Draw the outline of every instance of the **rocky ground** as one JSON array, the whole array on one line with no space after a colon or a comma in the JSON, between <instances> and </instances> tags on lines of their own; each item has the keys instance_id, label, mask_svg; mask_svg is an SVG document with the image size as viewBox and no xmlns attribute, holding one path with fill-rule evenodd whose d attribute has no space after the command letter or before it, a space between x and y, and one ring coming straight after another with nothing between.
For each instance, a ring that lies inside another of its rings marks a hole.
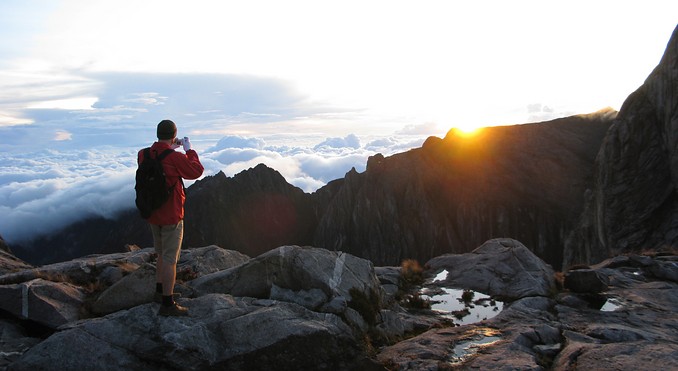
<instances>
[{"instance_id":1,"label":"rocky ground","mask_svg":"<svg viewBox=\"0 0 678 371\"><path fill-rule=\"evenodd\" d=\"M157 317L158 304L153 302L155 256L149 248L124 253L93 256L62 263L33 268L3 252L0 261L0 370L153 369L161 370L192 369L249 370L259 369L370 370L530 369L678 369L678 257L668 254L618 256L591 267L576 267L563 275L554 271L519 242L511 239L490 240L469 254L444 255L428 261L422 273L413 265L374 268L371 262L348 254L309 247L283 246L253 258L214 246L183 250L178 270L180 303L191 309L188 318ZM437 302L446 300L462 309L441 309ZM443 297L460 288L461 298Z\"/></svg>"}]
</instances>

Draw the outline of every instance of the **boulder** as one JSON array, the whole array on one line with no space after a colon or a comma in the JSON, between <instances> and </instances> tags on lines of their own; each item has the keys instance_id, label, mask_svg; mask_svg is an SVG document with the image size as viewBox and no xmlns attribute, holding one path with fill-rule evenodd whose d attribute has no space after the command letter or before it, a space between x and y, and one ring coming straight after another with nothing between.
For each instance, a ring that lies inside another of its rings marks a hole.
<instances>
[{"instance_id":1,"label":"boulder","mask_svg":"<svg viewBox=\"0 0 678 371\"><path fill-rule=\"evenodd\" d=\"M154 258L154 253L152 248L145 249L133 252L88 256L69 261L51 264L7 274L0 276L0 284L8 284L25 282L38 278L43 278L52 281L69 282L82 285L91 284L99 281L99 275L103 273L109 276L111 275L110 268L117 269L124 273L137 269L141 265L150 261Z\"/></svg>"},{"instance_id":2,"label":"boulder","mask_svg":"<svg viewBox=\"0 0 678 371\"><path fill-rule=\"evenodd\" d=\"M177 272L189 271L197 276L200 276L237 266L248 261L251 258L235 250L227 250L215 245L205 246L205 247L186 249L182 249L180 257L177 263Z\"/></svg>"},{"instance_id":3,"label":"boulder","mask_svg":"<svg viewBox=\"0 0 678 371\"><path fill-rule=\"evenodd\" d=\"M92 312L99 315L111 313L119 310L126 309L142 304L151 302L154 296L156 279L156 269L154 265L146 263L133 272L121 278L100 294L91 307ZM177 277L178 281L174 291L184 293L185 289L182 284L182 280L190 280L200 276L236 266L248 261L249 257L236 251L226 250L214 245L204 247L182 250L177 266Z\"/></svg>"},{"instance_id":4,"label":"boulder","mask_svg":"<svg viewBox=\"0 0 678 371\"><path fill-rule=\"evenodd\" d=\"M82 289L69 283L47 281L40 278L23 283L0 286L0 309L4 310L19 318L31 320L52 328L56 328L64 324L78 320L85 295Z\"/></svg>"},{"instance_id":5,"label":"boulder","mask_svg":"<svg viewBox=\"0 0 678 371\"><path fill-rule=\"evenodd\" d=\"M5 368L16 360L25 352L32 347L39 343L41 339L36 337L30 336L24 328L22 328L18 322L4 319L0 319L0 370L5 370Z\"/></svg>"},{"instance_id":6,"label":"boulder","mask_svg":"<svg viewBox=\"0 0 678 371\"><path fill-rule=\"evenodd\" d=\"M210 294L194 299L181 299L181 304L190 308L189 317L168 318L156 316L158 304L147 304L96 319L86 320L67 326L27 352L12 365L12 370L76 370L91 369L92 365L106 369L128 369L133 370L162 369L201 370L205 369L236 370L268 369L285 370L311 369L322 370L370 369L376 366L367 360L352 336L352 330L336 315L310 311L296 304L249 298L236 298L223 294Z\"/></svg>"},{"instance_id":7,"label":"boulder","mask_svg":"<svg viewBox=\"0 0 678 371\"><path fill-rule=\"evenodd\" d=\"M609 277L600 271L592 269L575 269L567 272L564 277L564 287L574 292L583 293L599 293L607 290L609 283Z\"/></svg>"},{"instance_id":8,"label":"boulder","mask_svg":"<svg viewBox=\"0 0 678 371\"><path fill-rule=\"evenodd\" d=\"M447 269L447 277L436 282L440 286L470 289L509 300L513 300L531 296L548 296L554 293L555 289L554 271L551 267L535 255L520 242L512 239L502 238L488 241L470 253L464 254L447 254L430 260L425 264L429 272L436 274Z\"/></svg>"},{"instance_id":9,"label":"boulder","mask_svg":"<svg viewBox=\"0 0 678 371\"><path fill-rule=\"evenodd\" d=\"M312 310L320 311L326 306L326 311L333 312L329 307L337 309L332 303L344 301L350 306L359 305L362 309L361 316L374 317L378 311L382 296L382 289L371 262L346 253L331 251L325 249L295 246L282 246L256 257L239 266L200 277L190 282L196 296L204 295L208 293L227 293L234 296L286 300L293 296L298 299L291 300Z\"/></svg>"},{"instance_id":10,"label":"boulder","mask_svg":"<svg viewBox=\"0 0 678 371\"><path fill-rule=\"evenodd\" d=\"M118 281L100 294L98 298L91 304L91 311L95 314L106 314L129 308L146 303L152 302L154 296L156 279L156 271L155 266L148 264L144 264L138 269Z\"/></svg>"}]
</instances>

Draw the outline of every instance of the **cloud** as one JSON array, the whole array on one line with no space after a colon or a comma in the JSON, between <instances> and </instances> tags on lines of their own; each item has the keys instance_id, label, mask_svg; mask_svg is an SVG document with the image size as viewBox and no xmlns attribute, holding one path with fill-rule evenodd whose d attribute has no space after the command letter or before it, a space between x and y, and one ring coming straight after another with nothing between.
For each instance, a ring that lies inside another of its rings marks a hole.
<instances>
[{"instance_id":1,"label":"cloud","mask_svg":"<svg viewBox=\"0 0 678 371\"><path fill-rule=\"evenodd\" d=\"M48 149L27 153L18 153L11 151L0 151L0 213L4 216L0 220L0 233L10 244L53 232L72 223L92 216L113 217L122 210L134 208L134 176L138 148L103 147L96 149L71 149L67 146L61 149ZM424 137L396 136L371 139L366 146L360 146L360 137L354 133L340 138L327 138L309 146L294 146L294 137L276 137L279 141L291 145L269 145L263 138L232 135L223 137L212 146L210 151L199 151L199 156L205 168L205 176L222 171L228 176L233 176L262 162L281 173L288 182L307 192L313 192L330 181L341 178L353 167L360 172L364 171L368 157L378 152L388 155L422 145ZM185 185L190 186L193 182L188 180Z\"/></svg>"},{"instance_id":2,"label":"cloud","mask_svg":"<svg viewBox=\"0 0 678 371\"><path fill-rule=\"evenodd\" d=\"M55 141L65 141L72 140L72 133L69 132L65 130L58 130L54 138Z\"/></svg>"},{"instance_id":3,"label":"cloud","mask_svg":"<svg viewBox=\"0 0 678 371\"><path fill-rule=\"evenodd\" d=\"M14 150L30 151L43 146L50 146L55 138L64 139L64 132L70 133L69 148L87 149L116 142L120 146L142 144L141 139L151 140L155 139L155 126L161 119L170 118L177 122L181 135L201 135L216 139L228 132L231 126L271 125L301 117L311 117L324 112L325 108L315 102L311 104L286 81L274 78L229 74L96 73L71 70L67 71L45 71L28 75L20 72L0 71L0 144L12 145Z\"/></svg>"},{"instance_id":4,"label":"cloud","mask_svg":"<svg viewBox=\"0 0 678 371\"><path fill-rule=\"evenodd\" d=\"M573 115L574 113L570 112L562 111L556 109L550 106L544 105L540 103L533 103L526 106L527 112L527 123L530 123L547 121L562 117Z\"/></svg>"},{"instance_id":5,"label":"cloud","mask_svg":"<svg viewBox=\"0 0 678 371\"><path fill-rule=\"evenodd\" d=\"M261 149L265 147L266 143L263 139L257 138L248 138L241 136L233 135L231 136L226 136L220 139L214 147L211 147L205 151L208 152L214 152L219 151L224 149L241 148L250 148Z\"/></svg>"},{"instance_id":6,"label":"cloud","mask_svg":"<svg viewBox=\"0 0 678 371\"><path fill-rule=\"evenodd\" d=\"M7 112L10 121L20 117L10 126L0 126L0 234L12 243L52 232L82 219L94 216L111 217L122 210L134 207L134 175L137 151L154 141L157 122L168 117L177 122L180 136L189 136L205 167L205 176L224 171L230 177L261 162L278 171L292 184L307 192L313 192L331 180L342 178L352 167L363 172L368 157L378 151L387 155L408 146L418 146L424 141L413 135L391 135L385 138L372 136L366 140L342 126L356 112L309 102L286 82L278 79L236 75L200 74L88 73L70 71L68 75L50 80L45 74L23 83L16 79L9 92L0 92L0 113ZM38 85L42 91L31 98L11 97L22 89L32 92Z\"/></svg>"},{"instance_id":7,"label":"cloud","mask_svg":"<svg viewBox=\"0 0 678 371\"><path fill-rule=\"evenodd\" d=\"M324 141L314 147L314 150L318 150L324 148L333 148L337 149L348 148L355 149L360 148L360 141L358 137L354 134L350 134L343 138L328 138Z\"/></svg>"},{"instance_id":8,"label":"cloud","mask_svg":"<svg viewBox=\"0 0 678 371\"><path fill-rule=\"evenodd\" d=\"M27 155L0 154L0 213L4 216L0 221L0 234L10 242L27 239L55 231L77 221L93 216L113 217L119 211L133 207L134 192L133 187L135 165L131 159L133 153L116 151L107 152L98 151L86 152L68 152L44 151Z\"/></svg>"}]
</instances>

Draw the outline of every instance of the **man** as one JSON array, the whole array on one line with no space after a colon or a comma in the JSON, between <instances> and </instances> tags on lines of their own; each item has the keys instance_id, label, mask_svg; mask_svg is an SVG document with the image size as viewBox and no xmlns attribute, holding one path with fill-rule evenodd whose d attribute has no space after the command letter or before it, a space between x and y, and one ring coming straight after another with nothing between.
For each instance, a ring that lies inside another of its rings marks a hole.
<instances>
[{"instance_id":1,"label":"man","mask_svg":"<svg viewBox=\"0 0 678 371\"><path fill-rule=\"evenodd\" d=\"M182 145L186 154L174 151L162 159L162 163L167 184L170 190L169 199L159 208L153 211L148 220L153 237L155 250L157 254L156 275L156 300L161 297L161 305L158 314L165 316L181 316L188 315L188 309L177 304L174 300L174 287L176 279L176 266L180 251L183 238L183 225L185 196L182 178L191 180L200 177L204 170L196 151L191 148L191 144L188 137L184 137L182 141L176 140L177 128L174 122L170 120L162 120L157 127L157 140L150 148L151 157L155 158L168 149L175 149ZM144 149L138 152L138 164L144 161Z\"/></svg>"}]
</instances>

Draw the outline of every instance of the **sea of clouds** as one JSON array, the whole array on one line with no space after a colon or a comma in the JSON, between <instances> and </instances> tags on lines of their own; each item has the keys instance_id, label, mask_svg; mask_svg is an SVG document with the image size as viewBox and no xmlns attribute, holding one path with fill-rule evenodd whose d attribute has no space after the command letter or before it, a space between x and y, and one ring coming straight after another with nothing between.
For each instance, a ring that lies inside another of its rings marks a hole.
<instances>
[{"instance_id":1,"label":"sea of clouds","mask_svg":"<svg viewBox=\"0 0 678 371\"><path fill-rule=\"evenodd\" d=\"M292 83L277 78L225 74L91 73L75 70L54 80L41 75L30 78L18 74L15 79L0 81L0 164L0 235L11 244L18 243L57 231L77 221L96 216L111 218L124 210L134 208L134 183L137 153L156 139L156 124L163 119L171 119L177 123L179 137L189 136L205 168L204 177L222 171L229 177L262 163L280 172L288 182L307 192L312 192L354 168L360 172L364 171L368 157L379 152L386 156L421 146L428 136L446 134L435 123L403 117L378 117L362 107L339 107L301 93Z\"/></svg>"},{"instance_id":2,"label":"sea of clouds","mask_svg":"<svg viewBox=\"0 0 678 371\"><path fill-rule=\"evenodd\" d=\"M134 207L134 180L138 147L120 148L103 146L98 148L80 149L48 149L26 153L0 152L0 235L10 243L19 243L56 231L80 220L96 216L112 218L120 212ZM328 137L312 146L269 144L263 138L232 135L224 137L210 145L206 143L199 143L195 145L205 169L203 177L213 175L222 170L228 177L262 163L280 172L288 182L307 192L313 192L331 180L342 178L352 167L361 172L365 170L367 158L376 153L388 155L420 146L426 138L419 136L394 136L361 140L355 133L342 137ZM293 139L276 138L276 142L294 143ZM194 182L188 181L185 186L189 186Z\"/></svg>"}]
</instances>

